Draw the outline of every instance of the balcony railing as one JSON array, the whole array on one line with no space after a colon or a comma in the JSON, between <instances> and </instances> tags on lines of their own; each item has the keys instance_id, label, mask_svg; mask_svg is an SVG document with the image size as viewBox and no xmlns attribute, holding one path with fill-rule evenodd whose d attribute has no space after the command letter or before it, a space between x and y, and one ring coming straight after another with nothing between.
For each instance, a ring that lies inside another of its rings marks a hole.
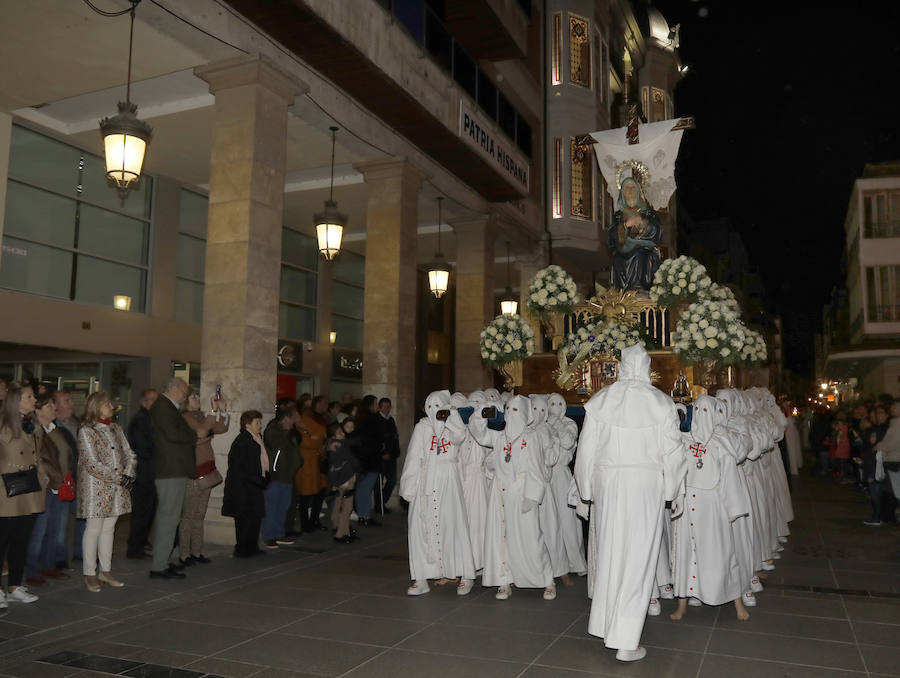
<instances>
[{"instance_id":1,"label":"balcony railing","mask_svg":"<svg viewBox=\"0 0 900 678\"><path fill-rule=\"evenodd\" d=\"M869 323L888 322L900 322L900 304L895 305L873 305L868 307L867 319Z\"/></svg>"},{"instance_id":2,"label":"balcony railing","mask_svg":"<svg viewBox=\"0 0 900 678\"><path fill-rule=\"evenodd\" d=\"M865 238L877 239L880 238L900 238L900 220L890 220L892 221L879 222L866 224L865 229Z\"/></svg>"},{"instance_id":3,"label":"balcony railing","mask_svg":"<svg viewBox=\"0 0 900 678\"><path fill-rule=\"evenodd\" d=\"M486 115L496 122L503 132L529 159L532 155L532 132L529 124L478 65L477 61L469 56L462 47L452 36L436 13L421 0L377 0L405 29L411 38L427 52L433 61L452 77L455 82L466 92ZM519 0L519 5L530 13L530 2Z\"/></svg>"}]
</instances>

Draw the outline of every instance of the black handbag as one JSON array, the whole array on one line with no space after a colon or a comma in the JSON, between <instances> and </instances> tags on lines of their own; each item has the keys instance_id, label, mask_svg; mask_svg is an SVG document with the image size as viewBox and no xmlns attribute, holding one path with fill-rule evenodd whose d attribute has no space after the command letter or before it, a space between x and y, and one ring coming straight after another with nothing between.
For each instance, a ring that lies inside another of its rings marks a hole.
<instances>
[{"instance_id":1,"label":"black handbag","mask_svg":"<svg viewBox=\"0 0 900 678\"><path fill-rule=\"evenodd\" d=\"M2 477L8 497L12 497L42 491L38 478L36 465L27 469L9 473L3 473Z\"/></svg>"}]
</instances>

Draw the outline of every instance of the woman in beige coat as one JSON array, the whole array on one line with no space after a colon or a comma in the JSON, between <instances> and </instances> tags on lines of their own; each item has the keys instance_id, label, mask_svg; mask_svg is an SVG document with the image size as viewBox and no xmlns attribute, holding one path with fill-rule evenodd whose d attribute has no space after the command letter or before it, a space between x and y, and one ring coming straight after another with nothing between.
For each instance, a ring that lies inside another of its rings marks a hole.
<instances>
[{"instance_id":1,"label":"woman in beige coat","mask_svg":"<svg viewBox=\"0 0 900 678\"><path fill-rule=\"evenodd\" d=\"M188 480L184 501L182 518L179 529L180 562L187 566L199 563L205 564L211 561L202 554L204 535L204 522L211 492L213 486L203 480L207 475L215 472L215 459L211 441L213 435L227 432L229 427L229 415L227 411L227 404L224 399L212 400L209 413L202 413L200 397L196 391L192 391L185 402L185 410L183 414L186 421L198 434L195 452L196 478Z\"/></svg>"},{"instance_id":2,"label":"woman in beige coat","mask_svg":"<svg viewBox=\"0 0 900 678\"><path fill-rule=\"evenodd\" d=\"M111 421L113 406L107 393L101 391L90 395L87 400L82 425L78 432L79 454L77 476L77 518L86 518L86 526L82 542L84 583L89 592L99 592L101 583L117 588L125 585L111 575L111 563L115 527L118 516L131 512L130 488L136 475L136 458L121 427ZM100 565L99 574L97 570L98 558Z\"/></svg>"},{"instance_id":3,"label":"woman in beige coat","mask_svg":"<svg viewBox=\"0 0 900 678\"><path fill-rule=\"evenodd\" d=\"M6 609L8 602L32 603L39 598L28 592L26 587L21 585L25 566L27 548L36 515L45 510L44 490L9 497L4 483L0 483L0 562L7 561L9 570L7 582L8 588L6 595L0 588L0 609ZM35 398L32 387L10 384L0 412L0 473L4 474L27 470L38 465L44 429L30 421L34 411Z\"/></svg>"}]
</instances>

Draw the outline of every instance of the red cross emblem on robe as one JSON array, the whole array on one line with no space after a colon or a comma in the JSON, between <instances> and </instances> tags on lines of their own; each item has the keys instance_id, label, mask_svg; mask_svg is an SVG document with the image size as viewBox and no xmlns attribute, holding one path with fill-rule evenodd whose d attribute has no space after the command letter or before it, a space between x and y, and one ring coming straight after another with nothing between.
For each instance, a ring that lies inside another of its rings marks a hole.
<instances>
[{"instance_id":1,"label":"red cross emblem on robe","mask_svg":"<svg viewBox=\"0 0 900 678\"><path fill-rule=\"evenodd\" d=\"M511 455L512 443L508 442L506 446L505 445L503 449L505 453L504 460L504 461L508 463L511 459Z\"/></svg>"},{"instance_id":2,"label":"red cross emblem on robe","mask_svg":"<svg viewBox=\"0 0 900 678\"><path fill-rule=\"evenodd\" d=\"M700 442L694 442L689 449L691 450L694 457L699 459L707 453L707 448L703 446Z\"/></svg>"},{"instance_id":3,"label":"red cross emblem on robe","mask_svg":"<svg viewBox=\"0 0 900 678\"><path fill-rule=\"evenodd\" d=\"M450 443L442 438L441 439L438 445L438 449L437 453L438 455L447 453L447 448L450 448Z\"/></svg>"}]
</instances>

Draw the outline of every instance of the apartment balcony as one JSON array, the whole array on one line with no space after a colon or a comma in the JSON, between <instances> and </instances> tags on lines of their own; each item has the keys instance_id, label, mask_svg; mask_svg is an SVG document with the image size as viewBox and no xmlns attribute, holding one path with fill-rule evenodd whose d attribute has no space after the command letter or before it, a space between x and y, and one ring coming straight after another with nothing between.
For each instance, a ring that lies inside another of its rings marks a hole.
<instances>
[{"instance_id":1,"label":"apartment balcony","mask_svg":"<svg viewBox=\"0 0 900 678\"><path fill-rule=\"evenodd\" d=\"M865 225L864 231L866 239L900 238L900 220L893 220L877 223L870 223Z\"/></svg>"}]
</instances>

